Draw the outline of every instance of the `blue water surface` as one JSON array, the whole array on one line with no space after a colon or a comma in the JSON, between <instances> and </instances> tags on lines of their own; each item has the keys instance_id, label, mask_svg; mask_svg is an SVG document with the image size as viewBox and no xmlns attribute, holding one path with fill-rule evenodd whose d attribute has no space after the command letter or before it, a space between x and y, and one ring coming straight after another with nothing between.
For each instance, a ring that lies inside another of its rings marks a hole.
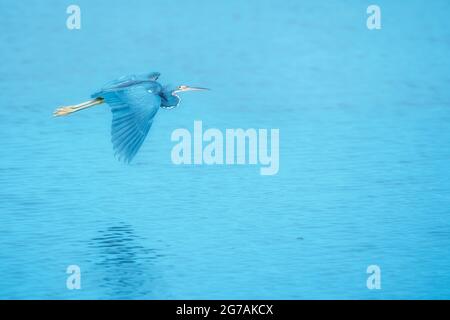
<instances>
[{"instance_id":1,"label":"blue water surface","mask_svg":"<svg viewBox=\"0 0 450 320\"><path fill-rule=\"evenodd\" d=\"M0 299L397 299L450 298L450 35L449 2L445 0L376 1L382 11L382 30L368 30L366 25L368 1L293 0L279 1L105 1L75 0L81 11L81 30L66 29L67 9L74 1L1 1L0 6L1 25L0 40ZM185 93L179 109L161 110L143 146L131 166L115 160L110 141L111 112L104 105L63 118L52 118L55 107L82 102L106 82L124 74L161 71L161 83L199 85L214 89L207 93ZM202 120L204 128L280 128L280 170L276 176L261 176L256 165L177 166L171 162L171 132L179 127L193 130L194 120ZM66 267L77 264L81 270L81 290L66 289ZM381 267L381 290L369 290L366 285L368 265Z\"/></svg>"}]
</instances>

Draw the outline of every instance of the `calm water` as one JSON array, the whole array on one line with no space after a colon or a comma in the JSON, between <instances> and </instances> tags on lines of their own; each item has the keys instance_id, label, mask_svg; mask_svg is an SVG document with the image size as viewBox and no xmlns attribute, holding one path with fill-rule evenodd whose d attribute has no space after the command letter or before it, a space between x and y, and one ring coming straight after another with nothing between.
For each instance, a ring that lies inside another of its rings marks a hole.
<instances>
[{"instance_id":1,"label":"calm water","mask_svg":"<svg viewBox=\"0 0 450 320\"><path fill-rule=\"evenodd\" d=\"M66 28L66 8L73 1L0 2L1 21L0 112L0 298L12 299L49 298L65 299L274 298L283 299L324 298L376 299L389 298L450 298L450 59L449 1L376 1L382 10L382 31L369 31L366 27L366 1L134 1L120 2L76 0L81 9L82 29L71 31ZM114 159L109 135L111 116L108 107L99 107L65 118L51 118L56 106L84 101L105 82L125 74L160 70L163 83L199 85L214 88L212 92L186 94L179 109L160 112L148 138L132 165L123 164ZM256 166L174 166L171 161L171 132L177 128L193 128L193 120L202 120L205 128L280 128L280 172L274 176L261 176ZM82 268L82 290L67 290L65 268L74 263ZM378 264L382 272L382 290L367 290L367 265Z\"/></svg>"}]
</instances>

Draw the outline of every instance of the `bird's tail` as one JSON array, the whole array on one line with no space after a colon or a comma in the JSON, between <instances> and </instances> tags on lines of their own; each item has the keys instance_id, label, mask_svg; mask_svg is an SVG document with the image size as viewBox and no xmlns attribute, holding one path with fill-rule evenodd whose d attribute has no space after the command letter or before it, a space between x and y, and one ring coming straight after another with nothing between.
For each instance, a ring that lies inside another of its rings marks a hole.
<instances>
[{"instance_id":1,"label":"bird's tail","mask_svg":"<svg viewBox=\"0 0 450 320\"><path fill-rule=\"evenodd\" d=\"M95 99L84 102L80 104L69 106L67 106L61 107L55 110L53 114L55 116L65 116L78 111L101 104L104 102L104 99L99 97Z\"/></svg>"}]
</instances>

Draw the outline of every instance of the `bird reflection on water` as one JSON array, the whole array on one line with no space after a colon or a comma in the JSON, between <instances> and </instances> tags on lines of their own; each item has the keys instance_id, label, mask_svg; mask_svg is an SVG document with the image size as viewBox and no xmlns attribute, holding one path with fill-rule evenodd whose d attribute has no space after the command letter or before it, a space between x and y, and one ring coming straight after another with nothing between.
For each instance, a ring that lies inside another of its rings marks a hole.
<instances>
[{"instance_id":1,"label":"bird reflection on water","mask_svg":"<svg viewBox=\"0 0 450 320\"><path fill-rule=\"evenodd\" d=\"M95 273L100 272L99 287L105 290L108 297L116 299L149 298L153 296L152 291L153 286L152 283L156 280L155 269L155 259L162 256L157 254L155 249L144 248L140 243L142 239L136 235L132 226L125 223L120 223L108 227L99 231L100 235L94 238L89 242L89 246L97 251L94 259Z\"/></svg>"}]
</instances>

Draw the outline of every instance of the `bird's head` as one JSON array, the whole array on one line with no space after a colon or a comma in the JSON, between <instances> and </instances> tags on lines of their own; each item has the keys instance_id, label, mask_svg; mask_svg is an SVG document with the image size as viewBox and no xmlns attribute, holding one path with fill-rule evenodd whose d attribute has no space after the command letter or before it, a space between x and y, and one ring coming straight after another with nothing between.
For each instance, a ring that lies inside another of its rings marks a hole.
<instances>
[{"instance_id":1,"label":"bird's head","mask_svg":"<svg viewBox=\"0 0 450 320\"><path fill-rule=\"evenodd\" d=\"M199 87L192 87L185 85L181 85L174 88L174 87L170 85L166 85L168 86L164 87L161 96L161 104L163 108L172 108L177 107L181 100L181 98L176 94L180 92L193 91L201 91L208 90L210 89Z\"/></svg>"},{"instance_id":2,"label":"bird's head","mask_svg":"<svg viewBox=\"0 0 450 320\"><path fill-rule=\"evenodd\" d=\"M174 91L174 93L190 91L203 91L208 90L210 89L199 87L193 87L185 85L179 85Z\"/></svg>"}]
</instances>

